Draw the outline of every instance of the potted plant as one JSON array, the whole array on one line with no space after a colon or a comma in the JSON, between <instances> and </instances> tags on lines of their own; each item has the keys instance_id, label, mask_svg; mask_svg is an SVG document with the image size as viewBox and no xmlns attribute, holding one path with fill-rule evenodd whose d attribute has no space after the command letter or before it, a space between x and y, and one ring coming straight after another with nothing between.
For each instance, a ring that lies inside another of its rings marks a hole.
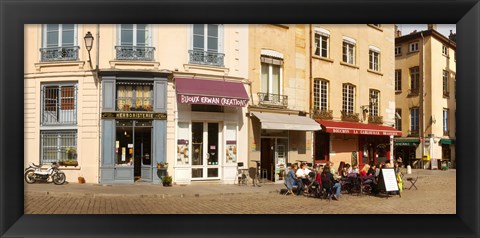
<instances>
[{"instance_id":1,"label":"potted plant","mask_svg":"<svg viewBox=\"0 0 480 238\"><path fill-rule=\"evenodd\" d=\"M85 182L85 180L83 176L79 176L78 179L78 183L80 184L84 184Z\"/></svg>"},{"instance_id":2,"label":"potted plant","mask_svg":"<svg viewBox=\"0 0 480 238\"><path fill-rule=\"evenodd\" d=\"M157 169L160 170L164 170L168 169L168 163L166 162L159 162L157 165Z\"/></svg>"},{"instance_id":3,"label":"potted plant","mask_svg":"<svg viewBox=\"0 0 480 238\"><path fill-rule=\"evenodd\" d=\"M167 175L166 177L165 175L162 179L163 186L170 187L168 186L172 186L172 177Z\"/></svg>"}]
</instances>

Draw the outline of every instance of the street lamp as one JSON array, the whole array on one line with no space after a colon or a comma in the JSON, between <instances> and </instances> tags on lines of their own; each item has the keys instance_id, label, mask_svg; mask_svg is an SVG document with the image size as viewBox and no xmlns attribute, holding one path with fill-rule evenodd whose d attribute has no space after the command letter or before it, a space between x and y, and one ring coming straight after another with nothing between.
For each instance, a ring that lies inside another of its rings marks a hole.
<instances>
[{"instance_id":1,"label":"street lamp","mask_svg":"<svg viewBox=\"0 0 480 238\"><path fill-rule=\"evenodd\" d=\"M93 68L91 60L91 57L90 52L92 48L93 44L94 37L93 36L91 33L92 32L87 32L87 33L84 38L85 44L85 46L88 52L89 57L89 61L91 68Z\"/></svg>"}]
</instances>

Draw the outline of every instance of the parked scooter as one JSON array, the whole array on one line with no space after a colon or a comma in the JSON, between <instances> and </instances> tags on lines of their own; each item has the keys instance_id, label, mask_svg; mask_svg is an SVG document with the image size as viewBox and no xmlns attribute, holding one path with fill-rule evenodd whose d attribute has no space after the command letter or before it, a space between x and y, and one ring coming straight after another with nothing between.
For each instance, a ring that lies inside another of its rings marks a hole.
<instances>
[{"instance_id":1,"label":"parked scooter","mask_svg":"<svg viewBox=\"0 0 480 238\"><path fill-rule=\"evenodd\" d=\"M40 165L35 165L34 163L30 163L29 167L25 169L25 172L24 177L26 182L30 184L34 183L37 181L41 181L46 182L50 181L50 177L54 184L59 185L64 184L66 180L66 176L63 172L59 171L59 166L57 162L53 162L49 168L46 171L42 170Z\"/></svg>"}]
</instances>

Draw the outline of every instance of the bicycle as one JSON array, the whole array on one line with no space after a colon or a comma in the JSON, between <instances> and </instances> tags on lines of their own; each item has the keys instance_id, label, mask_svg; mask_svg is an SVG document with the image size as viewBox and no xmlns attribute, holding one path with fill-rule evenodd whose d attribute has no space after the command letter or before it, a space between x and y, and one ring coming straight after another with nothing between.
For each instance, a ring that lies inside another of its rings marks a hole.
<instances>
[{"instance_id":1,"label":"bicycle","mask_svg":"<svg viewBox=\"0 0 480 238\"><path fill-rule=\"evenodd\" d=\"M262 179L261 178L261 170L260 161L256 160L251 160L254 162L256 162L257 166L256 165L256 169L253 179L252 177L252 182L253 186L261 187L263 183Z\"/></svg>"}]
</instances>

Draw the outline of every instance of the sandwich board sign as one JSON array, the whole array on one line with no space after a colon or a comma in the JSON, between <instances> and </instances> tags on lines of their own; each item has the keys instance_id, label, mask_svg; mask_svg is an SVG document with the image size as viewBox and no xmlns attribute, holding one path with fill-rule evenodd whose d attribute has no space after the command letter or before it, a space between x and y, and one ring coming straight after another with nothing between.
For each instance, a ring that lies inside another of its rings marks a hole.
<instances>
[{"instance_id":1,"label":"sandwich board sign","mask_svg":"<svg viewBox=\"0 0 480 238\"><path fill-rule=\"evenodd\" d=\"M397 180L395 174L394 168L382 168L378 177L378 185L379 189L384 189L387 193L388 195L388 192L399 191Z\"/></svg>"}]
</instances>

